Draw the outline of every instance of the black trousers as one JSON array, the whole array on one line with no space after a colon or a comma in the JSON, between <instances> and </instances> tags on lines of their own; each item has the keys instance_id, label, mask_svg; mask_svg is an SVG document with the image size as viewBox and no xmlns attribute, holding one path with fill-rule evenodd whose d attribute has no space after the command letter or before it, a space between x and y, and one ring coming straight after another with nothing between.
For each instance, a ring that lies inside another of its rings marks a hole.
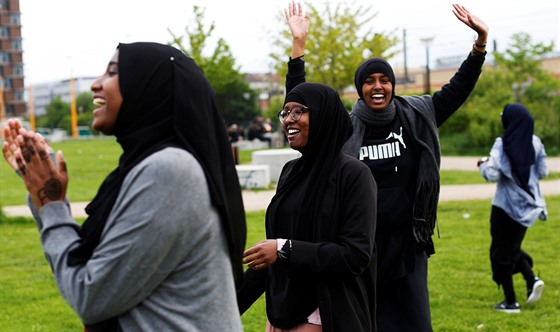
<instances>
[{"instance_id":1,"label":"black trousers","mask_svg":"<svg viewBox=\"0 0 560 332\"><path fill-rule=\"evenodd\" d=\"M529 286L534 281L534 274L532 270L533 264L532 258L520 248L526 233L527 228L521 225L512 219L501 209L495 206L492 206L490 221L491 225L491 235L490 258L493 276L493 280L500 286L501 285L503 289L505 297L508 303L516 302L516 297L513 285L513 275L517 273L521 273Z\"/></svg>"},{"instance_id":2,"label":"black trousers","mask_svg":"<svg viewBox=\"0 0 560 332\"><path fill-rule=\"evenodd\" d=\"M377 283L377 326L379 332L398 332L402 331L429 332L433 331L431 321L428 287L428 259L425 252L421 252L416 255L414 271L402 278L381 284Z\"/></svg>"}]
</instances>

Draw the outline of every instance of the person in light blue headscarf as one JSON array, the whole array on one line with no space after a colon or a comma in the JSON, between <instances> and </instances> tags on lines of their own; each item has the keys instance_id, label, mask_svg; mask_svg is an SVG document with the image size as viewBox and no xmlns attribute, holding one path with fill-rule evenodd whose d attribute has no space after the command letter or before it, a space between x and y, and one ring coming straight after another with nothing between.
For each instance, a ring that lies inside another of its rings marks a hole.
<instances>
[{"instance_id":1,"label":"person in light blue headscarf","mask_svg":"<svg viewBox=\"0 0 560 332\"><path fill-rule=\"evenodd\" d=\"M483 157L478 162L482 176L489 182L497 182L497 189L493 200L490 220L492 240L490 250L490 258L494 281L503 288L505 300L495 305L495 310L512 313L517 313L521 310L513 287L513 274L520 272L526 281L527 289L527 304L532 304L540 299L544 286L544 282L534 275L532 257L520 248L527 229L534 224L537 219L546 220L547 216L546 203L540 189L539 180L547 176L546 154L545 149L539 137L534 135L534 121L528 110L522 104L507 104L502 113L502 123L505 131L503 135L496 139L490 153L490 157Z\"/></svg>"}]
</instances>

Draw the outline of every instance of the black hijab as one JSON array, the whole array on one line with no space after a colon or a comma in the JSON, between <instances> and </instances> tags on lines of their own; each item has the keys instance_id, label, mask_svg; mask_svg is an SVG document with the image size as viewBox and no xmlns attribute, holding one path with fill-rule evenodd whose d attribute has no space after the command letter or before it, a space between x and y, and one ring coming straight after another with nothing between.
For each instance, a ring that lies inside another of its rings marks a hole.
<instances>
[{"instance_id":1,"label":"black hijab","mask_svg":"<svg viewBox=\"0 0 560 332\"><path fill-rule=\"evenodd\" d=\"M246 239L246 224L240 187L224 123L217 107L215 93L201 70L193 60L175 48L162 44L141 42L129 44L118 44L118 78L123 101L117 117L113 132L123 150L118 166L103 182L92 202L86 208L88 217L80 229L81 243L69 253L68 264L72 266L84 264L89 260L100 241L102 232L125 177L131 169L151 154L170 146L181 148L192 154L200 164L206 176L212 203L218 210L227 239L229 252L236 280L243 272L241 261Z\"/></svg>"},{"instance_id":2,"label":"black hijab","mask_svg":"<svg viewBox=\"0 0 560 332\"><path fill-rule=\"evenodd\" d=\"M334 209L337 203L334 196L332 172L342 156L341 148L353 131L349 116L336 91L325 85L313 83L301 83L289 92L285 99L285 103L296 102L309 107L309 128L307 145L301 150L302 156L286 164L277 185L277 191L266 212L266 226L267 238L283 238L309 242L336 241L340 220L334 214L327 214L332 218L321 218L325 215L320 212L330 208ZM302 322L318 305L318 299L314 285L319 281L314 273L292 274L281 264L274 264L267 269L274 289L267 289L267 303L275 303L276 305L267 306L267 315L281 321L285 319L291 323Z\"/></svg>"},{"instance_id":3,"label":"black hijab","mask_svg":"<svg viewBox=\"0 0 560 332\"><path fill-rule=\"evenodd\" d=\"M522 104L507 104L502 113L502 122L505 132L502 136L503 146L504 151L510 162L513 176L518 185L531 194L529 187L530 169L535 161L535 152L532 140L534 129L534 121L528 110Z\"/></svg>"},{"instance_id":4,"label":"black hijab","mask_svg":"<svg viewBox=\"0 0 560 332\"><path fill-rule=\"evenodd\" d=\"M370 58L361 63L356 71L354 79L355 86L360 99L364 98L362 90L362 87L366 79L371 75L377 73L381 73L389 78L392 85L392 96L390 101L394 100L395 92L395 86L396 82L394 72L392 68L389 63L385 60L380 58Z\"/></svg>"},{"instance_id":5,"label":"black hijab","mask_svg":"<svg viewBox=\"0 0 560 332\"><path fill-rule=\"evenodd\" d=\"M307 146L302 150L302 157L297 160L289 173L283 175L278 184L277 193L273 198L267 212L267 220L273 228L285 228L279 233L292 232L290 239L313 240L318 241L322 234L317 234L317 230L322 227L327 227L328 221L315 219L315 213L321 206L324 190L328 184L331 172L344 143L352 135L352 126L348 113L336 91L325 85L314 83L303 83L298 85L286 95L285 103L292 102L297 102L309 108L309 129ZM288 225L282 220L276 220L275 216L279 205L285 205L287 201L289 205L298 206L295 210L298 216L292 219L296 225Z\"/></svg>"}]
</instances>

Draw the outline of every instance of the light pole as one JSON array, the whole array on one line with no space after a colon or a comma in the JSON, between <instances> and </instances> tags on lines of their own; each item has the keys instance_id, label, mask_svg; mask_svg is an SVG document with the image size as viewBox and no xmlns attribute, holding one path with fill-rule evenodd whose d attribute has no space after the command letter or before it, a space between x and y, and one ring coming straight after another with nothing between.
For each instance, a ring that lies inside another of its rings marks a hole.
<instances>
[{"instance_id":1,"label":"light pole","mask_svg":"<svg viewBox=\"0 0 560 332\"><path fill-rule=\"evenodd\" d=\"M434 38L432 37L428 37L424 38L421 38L421 41L425 44L426 50L426 71L425 90L425 94L430 94L430 67L429 62L430 64L429 57L429 45Z\"/></svg>"}]
</instances>

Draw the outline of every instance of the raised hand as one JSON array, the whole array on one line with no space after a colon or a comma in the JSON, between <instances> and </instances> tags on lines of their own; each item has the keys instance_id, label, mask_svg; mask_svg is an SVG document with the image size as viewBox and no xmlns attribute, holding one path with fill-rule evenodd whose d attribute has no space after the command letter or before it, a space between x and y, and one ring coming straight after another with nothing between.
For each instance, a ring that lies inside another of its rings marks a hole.
<instances>
[{"instance_id":1,"label":"raised hand","mask_svg":"<svg viewBox=\"0 0 560 332\"><path fill-rule=\"evenodd\" d=\"M456 17L472 29L477 32L478 36L477 41L481 44L486 44L486 41L488 33L488 27L484 21L483 21L475 15L471 13L463 6L457 4L453 4L453 12Z\"/></svg>"},{"instance_id":2,"label":"raised hand","mask_svg":"<svg viewBox=\"0 0 560 332\"><path fill-rule=\"evenodd\" d=\"M305 14L302 7L301 3L296 3L293 1L289 4L288 8L284 10L285 16L291 31L293 39L306 39L309 28L309 24L310 20L309 14Z\"/></svg>"}]
</instances>

